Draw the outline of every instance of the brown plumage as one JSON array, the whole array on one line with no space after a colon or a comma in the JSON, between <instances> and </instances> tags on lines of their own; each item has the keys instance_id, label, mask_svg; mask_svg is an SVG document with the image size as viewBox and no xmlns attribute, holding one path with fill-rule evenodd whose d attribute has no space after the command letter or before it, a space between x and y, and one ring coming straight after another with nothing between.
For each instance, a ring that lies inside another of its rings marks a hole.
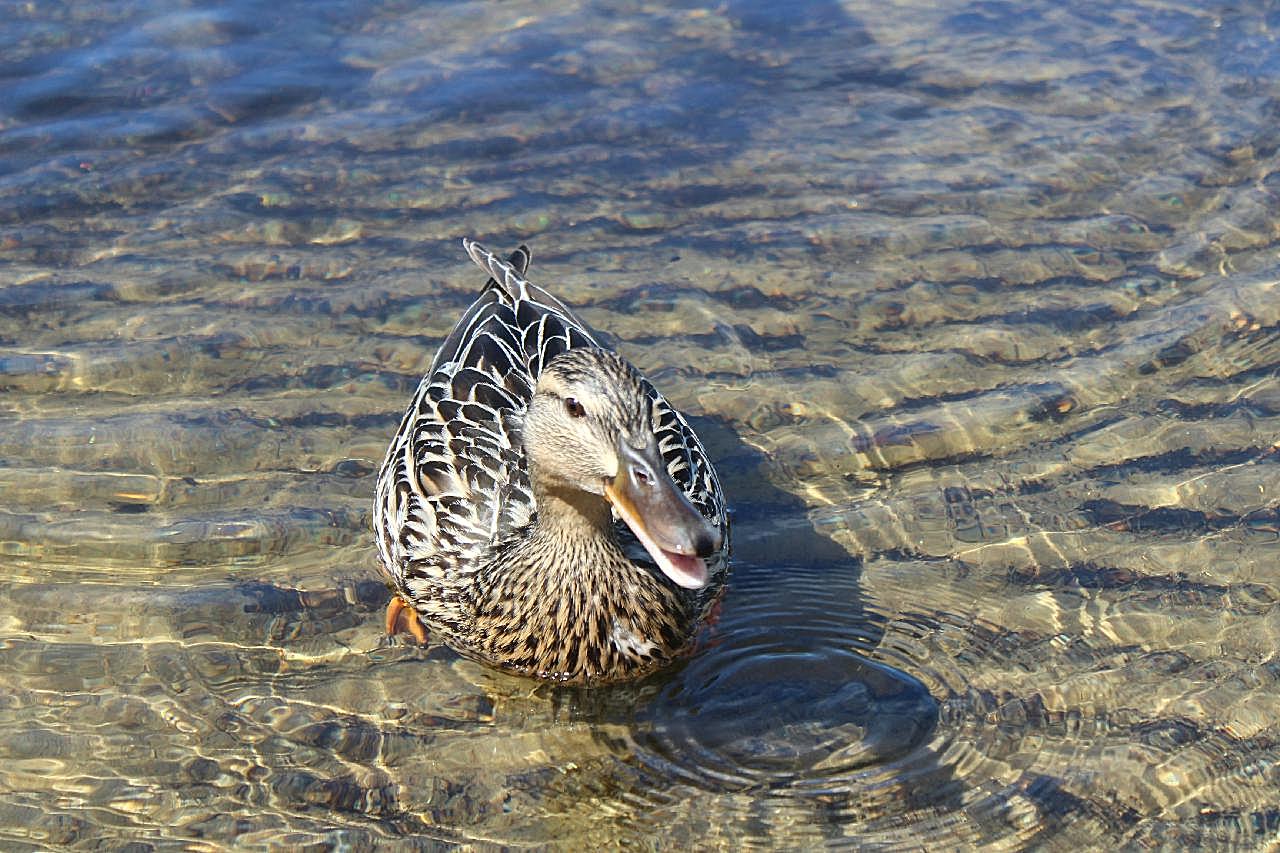
<instances>
[{"instance_id":1,"label":"brown plumage","mask_svg":"<svg viewBox=\"0 0 1280 853\"><path fill-rule=\"evenodd\" d=\"M391 443L378 480L374 519L381 562L395 589L387 620L389 631L404 627L422 640L427 632L465 655L523 675L594 684L640 677L668 663L686 649L728 572L728 523L719 482L700 442L682 416L625 359L604 348L568 307L524 278L530 255L523 245L505 263L471 241L463 246L491 279L443 343Z\"/></svg>"}]
</instances>

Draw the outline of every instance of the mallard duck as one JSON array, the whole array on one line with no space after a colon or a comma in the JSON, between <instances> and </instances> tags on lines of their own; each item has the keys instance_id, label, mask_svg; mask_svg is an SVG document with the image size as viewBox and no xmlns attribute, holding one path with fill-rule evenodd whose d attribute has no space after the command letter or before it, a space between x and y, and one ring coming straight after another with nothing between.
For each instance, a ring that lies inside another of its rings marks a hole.
<instances>
[{"instance_id":1,"label":"mallard duck","mask_svg":"<svg viewBox=\"0 0 1280 853\"><path fill-rule=\"evenodd\" d=\"M728 565L728 522L720 482L699 439L682 416L628 361L606 347L565 304L525 279L531 255L523 244L505 262L474 242L464 239L464 249L490 280L441 345L390 445L377 482L374 518L379 556L394 593L386 612L387 634L407 631L425 645L429 635L466 656L515 673L567 682L598 683L640 678L684 654L722 589Z\"/></svg>"}]
</instances>

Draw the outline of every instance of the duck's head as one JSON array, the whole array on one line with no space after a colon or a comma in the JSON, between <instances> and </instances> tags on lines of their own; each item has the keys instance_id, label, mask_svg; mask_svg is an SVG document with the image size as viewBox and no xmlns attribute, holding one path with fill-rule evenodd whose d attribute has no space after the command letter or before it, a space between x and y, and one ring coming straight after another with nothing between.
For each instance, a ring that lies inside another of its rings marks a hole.
<instances>
[{"instance_id":1,"label":"duck's head","mask_svg":"<svg viewBox=\"0 0 1280 853\"><path fill-rule=\"evenodd\" d=\"M718 528L702 516L671 477L657 445L652 423L652 405L638 372L622 358L606 350L581 348L568 350L549 361L541 373L524 420L522 436L532 475L543 490L576 491L602 497L628 526L664 574L681 587L696 589L706 586L708 575L705 559L720 550L723 541Z\"/></svg>"}]
</instances>

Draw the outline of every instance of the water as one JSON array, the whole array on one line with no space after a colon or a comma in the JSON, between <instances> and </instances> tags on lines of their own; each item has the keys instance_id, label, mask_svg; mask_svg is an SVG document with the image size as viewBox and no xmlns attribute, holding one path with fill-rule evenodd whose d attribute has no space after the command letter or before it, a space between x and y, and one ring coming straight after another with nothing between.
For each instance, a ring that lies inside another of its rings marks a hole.
<instances>
[{"instance_id":1,"label":"water","mask_svg":"<svg viewBox=\"0 0 1280 853\"><path fill-rule=\"evenodd\" d=\"M1280 14L1273 5L1177 2L776 4L372 3L138 3L10 5L0 36L0 838L10 850L108 846L319 849L462 844L906 849L1259 848L1280 843L1280 453L1280 231ZM501 249L531 243L534 279L575 305L697 422L735 510L735 574L720 622L691 661L642 684L588 693L507 678L438 649L385 643L369 515L375 467L434 348L482 282L459 251L462 235Z\"/></svg>"}]
</instances>

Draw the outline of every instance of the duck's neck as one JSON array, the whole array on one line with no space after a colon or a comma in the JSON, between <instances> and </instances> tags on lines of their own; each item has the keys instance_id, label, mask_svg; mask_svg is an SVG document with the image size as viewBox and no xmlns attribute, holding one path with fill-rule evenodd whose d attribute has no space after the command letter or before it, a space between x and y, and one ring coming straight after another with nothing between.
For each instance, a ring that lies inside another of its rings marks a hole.
<instances>
[{"instance_id":1,"label":"duck's neck","mask_svg":"<svg viewBox=\"0 0 1280 853\"><path fill-rule=\"evenodd\" d=\"M611 512L608 503L600 496L574 489L561 489L535 481L533 489L537 511L531 538L541 546L554 549L555 553L591 552L583 557L617 556L624 559L613 529Z\"/></svg>"},{"instance_id":2,"label":"duck's neck","mask_svg":"<svg viewBox=\"0 0 1280 853\"><path fill-rule=\"evenodd\" d=\"M531 526L524 529L485 571L481 584L492 593L517 596L527 603L536 602L540 606L551 606L553 602L568 598L589 599L622 584L636 569L625 555L614 531L609 504L600 496L560 486L541 480L535 467L530 473L536 513Z\"/></svg>"}]
</instances>

